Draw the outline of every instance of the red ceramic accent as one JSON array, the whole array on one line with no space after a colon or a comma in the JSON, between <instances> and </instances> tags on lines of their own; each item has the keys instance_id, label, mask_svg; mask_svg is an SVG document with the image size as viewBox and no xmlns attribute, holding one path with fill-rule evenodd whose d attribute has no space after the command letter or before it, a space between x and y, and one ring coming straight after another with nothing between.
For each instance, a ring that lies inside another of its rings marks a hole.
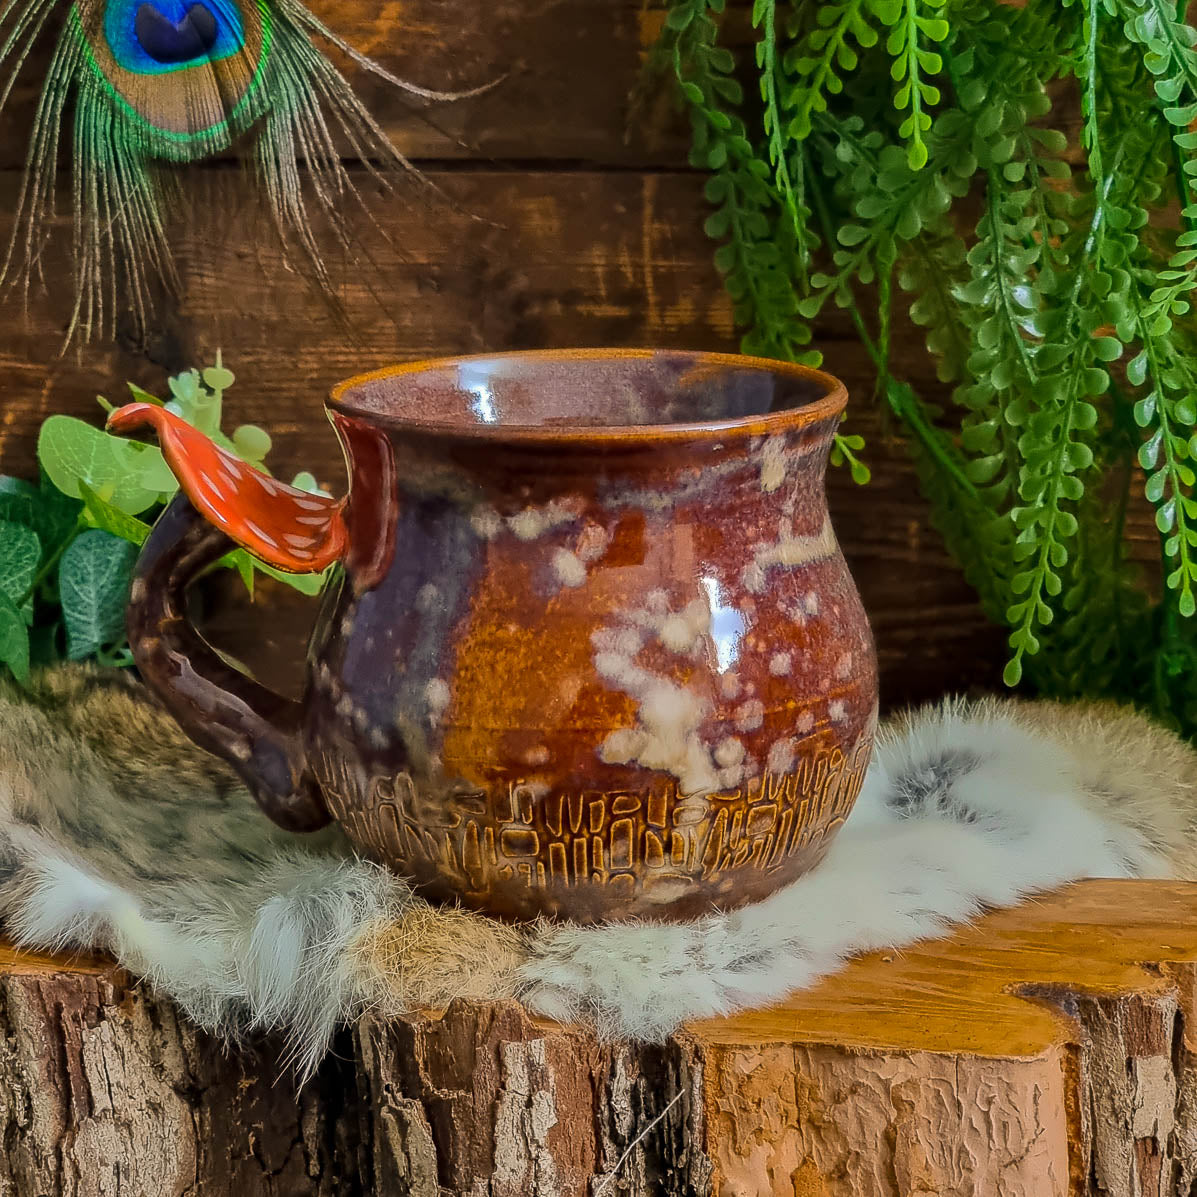
<instances>
[{"instance_id":1,"label":"red ceramic accent","mask_svg":"<svg viewBox=\"0 0 1197 1197\"><path fill-rule=\"evenodd\" d=\"M147 539L129 609L130 640L140 669L193 738L232 761L272 818L299 831L336 819L359 850L410 878L427 894L511 918L691 917L761 899L817 863L853 806L868 762L876 722L877 676L870 629L826 512L823 472L847 395L836 379L793 365L728 355L641 351L574 351L457 359L396 367L343 383L328 406L352 475L344 505L269 485L159 409L138 405L112 418L121 431L152 421L184 488ZM317 568L337 557L342 568L321 602L303 702L286 702L230 668L187 623L185 586L228 549L230 537L283 568Z\"/></svg>"},{"instance_id":2,"label":"red ceramic accent","mask_svg":"<svg viewBox=\"0 0 1197 1197\"><path fill-rule=\"evenodd\" d=\"M221 448L187 422L162 407L145 402L126 405L111 414L106 427L115 434L132 434L150 426L157 434L164 457L190 502L228 537L271 566L292 573L319 572L343 556L347 542L341 502L293 488L252 467Z\"/></svg>"}]
</instances>

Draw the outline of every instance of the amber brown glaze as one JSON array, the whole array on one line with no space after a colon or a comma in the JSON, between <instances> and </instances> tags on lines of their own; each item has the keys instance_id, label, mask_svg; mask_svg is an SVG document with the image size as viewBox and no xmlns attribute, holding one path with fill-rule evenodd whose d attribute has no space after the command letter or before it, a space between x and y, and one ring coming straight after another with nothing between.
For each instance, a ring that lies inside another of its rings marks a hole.
<instances>
[{"instance_id":1,"label":"amber brown glaze","mask_svg":"<svg viewBox=\"0 0 1197 1197\"><path fill-rule=\"evenodd\" d=\"M339 582L326 595L312 644L296 774L301 790L315 781L330 811L362 851L417 881L426 893L508 917L686 917L759 899L814 865L853 806L867 765L876 718L876 666L865 614L827 518L823 471L846 396L835 379L800 367L726 355L639 351L580 351L451 360L401 367L350 380L335 391L329 410L350 464L351 490L342 514L347 544ZM211 685L178 668L148 674L192 734L204 735L204 709L233 722L245 777L244 712L259 705L241 694L222 708L217 691L237 688L224 674ZM137 611L149 601L143 587L133 603L134 652L149 661L157 638ZM227 535L248 546L245 510L204 508ZM274 488L271 530L286 525L286 492ZM149 559L178 531L165 528L146 545ZM194 463L178 472L188 494L197 486ZM277 817L278 767L265 806Z\"/></svg>"}]
</instances>

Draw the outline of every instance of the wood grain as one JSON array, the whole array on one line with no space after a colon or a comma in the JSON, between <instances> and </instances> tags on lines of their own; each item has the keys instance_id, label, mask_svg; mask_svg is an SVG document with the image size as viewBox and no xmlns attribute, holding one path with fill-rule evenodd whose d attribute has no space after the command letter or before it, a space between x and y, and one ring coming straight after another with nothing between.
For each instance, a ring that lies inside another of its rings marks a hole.
<instances>
[{"instance_id":1,"label":"wood grain","mask_svg":"<svg viewBox=\"0 0 1197 1197\"><path fill-rule=\"evenodd\" d=\"M331 262L343 309L338 320L279 257L274 236L238 170L222 163L188 172L189 212L174 225L182 272L181 295L162 298L149 337L138 341L119 328L115 340L57 357L70 306L65 237L50 246L43 265L49 292L32 294L26 314L10 301L0 311L0 470L29 474L39 425L52 412L67 412L98 420L97 391L118 399L125 379L161 391L166 373L204 362L219 346L241 379L230 400L229 420L261 422L276 439L275 465L281 473L311 467L338 490L342 465L319 405L330 384L349 374L391 361L456 353L539 347L656 345L727 349L737 345L729 307L703 234L702 176L683 169L684 139L669 119L649 121L652 137L625 142L627 96L661 19L662 3L624 0L598 7L585 0L408 1L370 6L359 0L318 0L314 8L357 46L419 82L465 86L510 70L509 78L487 95L450 106L465 146L430 130L384 87L355 75L380 118L425 165L430 190L408 180L386 196L358 173L369 213L353 217L356 251ZM829 485L835 523L876 629L886 705L932 698L947 689L998 686L1004 636L988 625L931 526L904 450L872 395L874 375L841 312L831 312L817 329L828 367L849 385L851 428L866 435L874 482L862 490L834 470ZM288 593L266 586L262 601L273 605L269 626L242 602L214 606L218 636L267 678L291 690L298 686L307 610ZM895 370L933 401L944 397L918 331L899 325L894 334ZM1154 564L1159 545L1149 514L1141 504L1130 523L1133 556ZM23 140L31 116L17 105L0 119L0 151ZM19 172L0 169L0 238L15 202Z\"/></svg>"},{"instance_id":2,"label":"wood grain","mask_svg":"<svg viewBox=\"0 0 1197 1197\"><path fill-rule=\"evenodd\" d=\"M1084 883L1009 910L990 914L971 928L907 951L873 954L771 1010L698 1025L692 1031L705 1061L709 1150L727 1192L746 1197L794 1191L824 1197L859 1194L1000 1193L1005 1197L1062 1197L1066 1194L1188 1195L1196 1166L1191 1152L1193 1072L1193 987L1197 972L1197 885L1109 881Z\"/></svg>"},{"instance_id":3,"label":"wood grain","mask_svg":"<svg viewBox=\"0 0 1197 1197\"><path fill-rule=\"evenodd\" d=\"M454 1003L446 1012L363 1018L298 1095L290 1086L274 1038L251 1042L230 1053L179 1018L171 1006L104 964L0 952L0 1131L0 1191L14 1194L111 1192L364 1197L597 1197L915 1197L919 1194L999 1194L1003 1197L1191 1197L1197 1162L1197 885L1098 881L1068 887L902 953L875 953L769 1010L700 1023L659 1047L598 1043L587 1029L534 1019L514 1003Z\"/></svg>"},{"instance_id":4,"label":"wood grain","mask_svg":"<svg viewBox=\"0 0 1197 1197\"><path fill-rule=\"evenodd\" d=\"M180 234L183 292L177 304L164 304L147 351L103 346L57 361L59 296L38 297L27 321L14 320L0 339L0 470L28 472L41 422L54 411L100 420L96 392L118 399L124 378L161 390L165 371L209 360L219 347L240 379L229 398L228 423L256 422L271 430L279 473L311 468L336 491L344 487L341 455L322 412L322 399L334 381L394 360L497 349L590 345L646 345L732 349L736 341L729 308L700 229L701 179L686 172L525 171L445 172L432 176L453 203L427 201L410 212L387 208L386 237L360 218L364 266L342 260L335 269L348 330L273 252L269 235L235 172L215 170L197 175L196 209L209 217ZM871 396L872 368L841 324L829 324L823 342L830 367L849 383L853 425L867 436L876 481L864 490L833 470L830 489L836 526L875 624L887 699L892 703L935 697L950 676L954 685L995 684L1002 646L931 529L904 449L890 436ZM307 608L268 586L262 597L285 604L286 614L257 619L241 605L221 616L226 647L284 688L297 687ZM266 621L271 649L261 642Z\"/></svg>"},{"instance_id":5,"label":"wood grain","mask_svg":"<svg viewBox=\"0 0 1197 1197\"><path fill-rule=\"evenodd\" d=\"M536 0L391 0L375 5L356 0L309 0L309 8L342 38L390 72L421 87L457 92L492 85L481 95L451 102L421 100L366 72L335 50L330 55L405 154L423 160L516 160L522 162L567 161L597 164L685 164L686 126L667 106L652 105L648 121L629 121L629 98L640 77L644 55L662 25L665 7L661 0ZM22 163L54 39L44 38L17 87L0 123L0 169Z\"/></svg>"}]
</instances>

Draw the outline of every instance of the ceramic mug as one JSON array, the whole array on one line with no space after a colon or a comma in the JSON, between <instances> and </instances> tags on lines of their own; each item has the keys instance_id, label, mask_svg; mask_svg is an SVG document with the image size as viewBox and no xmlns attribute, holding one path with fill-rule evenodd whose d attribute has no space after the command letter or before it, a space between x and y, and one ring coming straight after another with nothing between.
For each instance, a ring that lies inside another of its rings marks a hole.
<instances>
[{"instance_id":1,"label":"ceramic mug","mask_svg":"<svg viewBox=\"0 0 1197 1197\"><path fill-rule=\"evenodd\" d=\"M877 720L877 674L869 624L827 516L824 469L847 395L835 378L795 365L729 355L657 351L577 351L509 354L398 365L338 385L327 407L347 460L351 486L344 500L297 491L242 463L160 406L132 403L110 417L114 432L153 426L182 490L154 527L138 563L127 623L139 671L197 743L229 760L273 820L298 832L337 820L359 850L415 882L425 894L510 918L690 917L760 899L815 865L851 809L862 783ZM312 640L303 701L281 699L224 663L186 620L185 587L233 543L283 571L333 570Z\"/></svg>"}]
</instances>

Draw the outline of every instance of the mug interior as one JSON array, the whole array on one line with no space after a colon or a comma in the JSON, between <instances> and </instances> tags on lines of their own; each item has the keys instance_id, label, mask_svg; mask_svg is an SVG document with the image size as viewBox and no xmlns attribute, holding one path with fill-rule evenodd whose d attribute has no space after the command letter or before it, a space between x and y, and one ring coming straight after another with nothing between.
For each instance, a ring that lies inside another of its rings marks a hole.
<instances>
[{"instance_id":1,"label":"mug interior","mask_svg":"<svg viewBox=\"0 0 1197 1197\"><path fill-rule=\"evenodd\" d=\"M812 408L811 417L836 414L843 404L842 386L829 376L792 364L726 354L634 350L537 352L461 358L399 366L347 381L333 393L334 408L375 421L439 427L447 431L498 430L640 429L719 425Z\"/></svg>"}]
</instances>

